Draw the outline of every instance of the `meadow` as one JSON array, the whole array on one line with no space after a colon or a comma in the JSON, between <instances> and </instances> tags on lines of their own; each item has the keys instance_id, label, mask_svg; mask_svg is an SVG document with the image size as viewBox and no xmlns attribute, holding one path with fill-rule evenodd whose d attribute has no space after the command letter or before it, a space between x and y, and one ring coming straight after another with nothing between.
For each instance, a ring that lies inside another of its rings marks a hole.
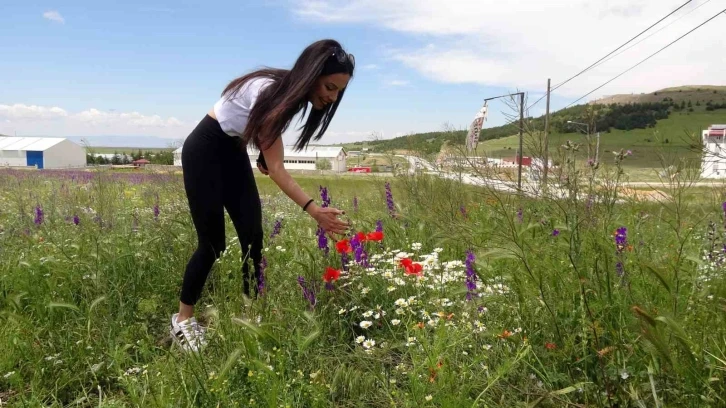
<instances>
[{"instance_id":1,"label":"meadow","mask_svg":"<svg viewBox=\"0 0 726 408\"><path fill-rule=\"evenodd\" d=\"M227 219L227 249L215 265L196 311L208 329L209 345L197 354L183 353L168 337L169 316L176 310L183 271L197 243L180 175L137 172L0 170L0 403L13 407L124 407L128 406L279 407L726 407L726 198L721 190L693 188L689 171L674 174L661 202L632 201L616 195L627 156L616 157L590 173L574 172L573 151L564 151L567 199L532 198L489 191L430 176L366 177L298 176L298 182L308 193L344 210L352 226L349 236L336 241L321 237L313 220L282 195L267 177L258 177L265 231L263 292L255 299L242 297L241 250L231 224Z\"/></svg>"}]
</instances>

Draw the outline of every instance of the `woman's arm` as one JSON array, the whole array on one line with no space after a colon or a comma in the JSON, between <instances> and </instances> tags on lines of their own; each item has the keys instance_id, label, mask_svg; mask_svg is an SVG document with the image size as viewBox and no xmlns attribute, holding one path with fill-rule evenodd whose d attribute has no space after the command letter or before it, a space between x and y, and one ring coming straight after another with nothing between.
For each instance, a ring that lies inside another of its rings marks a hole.
<instances>
[{"instance_id":1,"label":"woman's arm","mask_svg":"<svg viewBox=\"0 0 726 408\"><path fill-rule=\"evenodd\" d=\"M303 191L284 167L284 149L282 137L278 137L270 147L262 152L267 168L268 175L288 197L289 197L301 208L305 206L311 198ZM314 218L322 228L328 231L340 234L345 234L348 224L338 219L337 215L344 214L344 212L337 209L328 207L324 208L319 206L314 202L306 207L306 212Z\"/></svg>"}]
</instances>

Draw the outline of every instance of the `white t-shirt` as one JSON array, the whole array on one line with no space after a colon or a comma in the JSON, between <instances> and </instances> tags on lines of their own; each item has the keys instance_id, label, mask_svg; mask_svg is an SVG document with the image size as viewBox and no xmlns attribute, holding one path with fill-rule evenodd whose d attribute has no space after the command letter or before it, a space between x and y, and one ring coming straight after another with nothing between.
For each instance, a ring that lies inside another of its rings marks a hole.
<instances>
[{"instance_id":1,"label":"white t-shirt","mask_svg":"<svg viewBox=\"0 0 726 408\"><path fill-rule=\"evenodd\" d=\"M264 77L252 78L247 82L234 94L230 97L224 96L217 101L214 106L214 113L223 131L231 136L242 136L246 126L250 112L256 101L259 94L263 89L274 81L273 79Z\"/></svg>"}]
</instances>

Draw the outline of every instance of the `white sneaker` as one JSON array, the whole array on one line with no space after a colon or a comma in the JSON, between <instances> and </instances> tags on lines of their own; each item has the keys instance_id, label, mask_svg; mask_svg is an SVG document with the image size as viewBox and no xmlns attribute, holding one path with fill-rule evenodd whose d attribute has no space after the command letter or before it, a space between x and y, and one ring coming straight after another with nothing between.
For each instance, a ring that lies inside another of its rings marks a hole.
<instances>
[{"instance_id":1,"label":"white sneaker","mask_svg":"<svg viewBox=\"0 0 726 408\"><path fill-rule=\"evenodd\" d=\"M180 322L177 322L178 313L172 314L170 333L173 340L185 351L197 351L207 344L205 339L206 329L199 325L195 317L192 317Z\"/></svg>"}]
</instances>

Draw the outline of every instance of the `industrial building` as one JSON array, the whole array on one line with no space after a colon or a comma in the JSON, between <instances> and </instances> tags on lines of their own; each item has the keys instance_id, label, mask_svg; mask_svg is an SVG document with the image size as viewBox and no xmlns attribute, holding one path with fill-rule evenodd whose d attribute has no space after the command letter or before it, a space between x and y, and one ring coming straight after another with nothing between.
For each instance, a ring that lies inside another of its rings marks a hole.
<instances>
[{"instance_id":1,"label":"industrial building","mask_svg":"<svg viewBox=\"0 0 726 408\"><path fill-rule=\"evenodd\" d=\"M726 178L726 124L712 125L707 129L702 131L702 141L704 150L704 154L702 158L701 169L701 176L704 178Z\"/></svg>"},{"instance_id":2,"label":"industrial building","mask_svg":"<svg viewBox=\"0 0 726 408\"><path fill-rule=\"evenodd\" d=\"M347 165L346 161L347 155L344 149L339 146L309 146L305 149L298 152L294 150L294 146L285 146L284 155L285 168L289 170L317 170L316 162L328 162L330 166L324 166L324 168L337 172L343 172L347 171ZM256 160L259 155L259 150L248 146L247 150L252 166L256 169ZM182 166L182 146L174 151L174 165L178 166Z\"/></svg>"},{"instance_id":3,"label":"industrial building","mask_svg":"<svg viewBox=\"0 0 726 408\"><path fill-rule=\"evenodd\" d=\"M84 167L86 163L86 153L83 147L65 138L19 137L10 137L0 136L0 166L7 167L36 167L40 169L50 169Z\"/></svg>"}]
</instances>

